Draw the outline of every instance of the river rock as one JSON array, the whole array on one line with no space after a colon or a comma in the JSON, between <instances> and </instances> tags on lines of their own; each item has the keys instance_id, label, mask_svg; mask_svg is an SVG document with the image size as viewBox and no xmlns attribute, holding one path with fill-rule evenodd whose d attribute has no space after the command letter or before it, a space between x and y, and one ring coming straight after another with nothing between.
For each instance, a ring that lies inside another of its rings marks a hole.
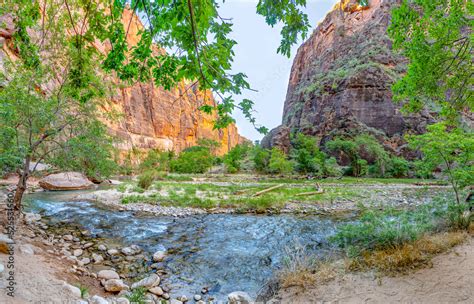
<instances>
[{"instance_id":1,"label":"river rock","mask_svg":"<svg viewBox=\"0 0 474 304\"><path fill-rule=\"evenodd\" d=\"M162 296L164 293L161 287L153 287L148 290L149 292L158 296Z\"/></svg>"},{"instance_id":2,"label":"river rock","mask_svg":"<svg viewBox=\"0 0 474 304\"><path fill-rule=\"evenodd\" d=\"M80 190L92 188L95 185L90 181L88 180L86 176L80 173L76 172L64 172L62 173L52 174L47 176L39 181L39 185L44 189L49 190Z\"/></svg>"},{"instance_id":3,"label":"river rock","mask_svg":"<svg viewBox=\"0 0 474 304\"><path fill-rule=\"evenodd\" d=\"M197 295L193 295L195 296L193 297L195 301L200 301L202 299L201 295L195 294Z\"/></svg>"},{"instance_id":4,"label":"river rock","mask_svg":"<svg viewBox=\"0 0 474 304\"><path fill-rule=\"evenodd\" d=\"M131 288L134 289L141 287L147 288L151 288L159 285L160 283L160 278L159 276L155 274L151 274L151 275L139 281L132 284Z\"/></svg>"},{"instance_id":5,"label":"river rock","mask_svg":"<svg viewBox=\"0 0 474 304\"><path fill-rule=\"evenodd\" d=\"M170 299L170 295L168 293L164 293L162 296L162 298L166 300Z\"/></svg>"},{"instance_id":6,"label":"river rock","mask_svg":"<svg viewBox=\"0 0 474 304\"><path fill-rule=\"evenodd\" d=\"M83 254L83 250L81 249L76 249L73 251L73 255L77 257L81 256Z\"/></svg>"},{"instance_id":7,"label":"river rock","mask_svg":"<svg viewBox=\"0 0 474 304\"><path fill-rule=\"evenodd\" d=\"M240 291L236 291L231 293L228 295L228 304L249 304L253 303L253 302L251 298L246 292Z\"/></svg>"},{"instance_id":8,"label":"river rock","mask_svg":"<svg viewBox=\"0 0 474 304\"><path fill-rule=\"evenodd\" d=\"M97 295L93 296L93 297L89 299L89 304L109 304L108 301L101 297Z\"/></svg>"},{"instance_id":9,"label":"river rock","mask_svg":"<svg viewBox=\"0 0 474 304\"><path fill-rule=\"evenodd\" d=\"M99 254L93 253L92 256L92 258L95 264L96 264L100 263L104 261L104 258Z\"/></svg>"},{"instance_id":10,"label":"river rock","mask_svg":"<svg viewBox=\"0 0 474 304\"><path fill-rule=\"evenodd\" d=\"M87 265L90 264L90 259L88 258L84 258L80 260L80 261L82 265L83 267L83 265Z\"/></svg>"},{"instance_id":11,"label":"river rock","mask_svg":"<svg viewBox=\"0 0 474 304\"><path fill-rule=\"evenodd\" d=\"M5 269L4 265L0 263L0 278L3 277L3 273Z\"/></svg>"},{"instance_id":12,"label":"river rock","mask_svg":"<svg viewBox=\"0 0 474 304\"><path fill-rule=\"evenodd\" d=\"M166 252L164 251L158 251L153 254L153 261L155 262L159 262L163 261L166 255Z\"/></svg>"},{"instance_id":13,"label":"river rock","mask_svg":"<svg viewBox=\"0 0 474 304\"><path fill-rule=\"evenodd\" d=\"M140 253L141 252L141 248L137 245L132 245L129 247L125 247L121 249L121 251L124 255L129 256L136 255Z\"/></svg>"},{"instance_id":14,"label":"river rock","mask_svg":"<svg viewBox=\"0 0 474 304\"><path fill-rule=\"evenodd\" d=\"M106 251L107 249L107 247L105 245L101 244L99 245L98 246L98 250L102 251Z\"/></svg>"},{"instance_id":15,"label":"river rock","mask_svg":"<svg viewBox=\"0 0 474 304\"><path fill-rule=\"evenodd\" d=\"M103 279L107 280L114 279L120 279L118 273L112 270L102 270L98 272L97 275L99 279Z\"/></svg>"},{"instance_id":16,"label":"river rock","mask_svg":"<svg viewBox=\"0 0 474 304\"><path fill-rule=\"evenodd\" d=\"M108 254L112 256L115 255L119 254L119 251L116 249L111 249L107 251Z\"/></svg>"},{"instance_id":17,"label":"river rock","mask_svg":"<svg viewBox=\"0 0 474 304\"><path fill-rule=\"evenodd\" d=\"M122 298L117 298L116 300L116 304L130 304L130 302L127 298L121 297Z\"/></svg>"},{"instance_id":18,"label":"river rock","mask_svg":"<svg viewBox=\"0 0 474 304\"><path fill-rule=\"evenodd\" d=\"M21 253L27 255L34 255L35 253L35 251L32 245L28 244L24 244L19 247L20 254Z\"/></svg>"},{"instance_id":19,"label":"river rock","mask_svg":"<svg viewBox=\"0 0 474 304\"><path fill-rule=\"evenodd\" d=\"M183 295L177 298L179 301L180 301L184 303L188 301L188 300L187 296Z\"/></svg>"},{"instance_id":20,"label":"river rock","mask_svg":"<svg viewBox=\"0 0 474 304\"><path fill-rule=\"evenodd\" d=\"M175 299L171 299L169 303L172 304L183 304L183 302L179 300Z\"/></svg>"},{"instance_id":21,"label":"river rock","mask_svg":"<svg viewBox=\"0 0 474 304\"><path fill-rule=\"evenodd\" d=\"M63 238L64 240L69 241L73 241L74 237L71 235L64 235Z\"/></svg>"},{"instance_id":22,"label":"river rock","mask_svg":"<svg viewBox=\"0 0 474 304\"><path fill-rule=\"evenodd\" d=\"M104 285L105 290L111 292L119 292L123 290L128 290L129 288L130 287L125 284L124 284L122 280L118 279L110 279L106 281Z\"/></svg>"},{"instance_id":23,"label":"river rock","mask_svg":"<svg viewBox=\"0 0 474 304\"><path fill-rule=\"evenodd\" d=\"M93 246L95 244L91 242L89 242L83 245L83 249L87 249Z\"/></svg>"},{"instance_id":24,"label":"river rock","mask_svg":"<svg viewBox=\"0 0 474 304\"><path fill-rule=\"evenodd\" d=\"M25 213L25 222L29 225L30 225L37 222L37 221L41 220L41 215L33 213Z\"/></svg>"},{"instance_id":25,"label":"river rock","mask_svg":"<svg viewBox=\"0 0 474 304\"><path fill-rule=\"evenodd\" d=\"M63 282L63 288L70 292L72 294L76 297L80 298L81 296L81 291L78 287L74 286L71 285L65 282Z\"/></svg>"}]
</instances>

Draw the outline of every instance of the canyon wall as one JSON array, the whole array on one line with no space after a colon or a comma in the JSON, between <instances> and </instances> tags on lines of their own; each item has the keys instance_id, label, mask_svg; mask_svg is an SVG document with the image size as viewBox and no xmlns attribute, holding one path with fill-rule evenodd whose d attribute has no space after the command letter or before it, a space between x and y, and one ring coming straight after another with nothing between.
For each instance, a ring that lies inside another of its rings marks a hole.
<instances>
[{"instance_id":1,"label":"canyon wall","mask_svg":"<svg viewBox=\"0 0 474 304\"><path fill-rule=\"evenodd\" d=\"M405 72L406 60L391 50L391 42L386 33L390 20L390 10L399 0L370 0L367 7L360 6L356 0L343 0L334 7L317 27L308 40L301 45L293 62L283 114L282 125L271 131L262 141L263 146L277 146L286 151L290 144L290 134L301 132L308 135L318 136L322 143L337 135L346 134L371 133L381 141L386 148L398 154L404 153L405 144L402 137L405 132L419 133L424 131L426 126L432 119L430 114L426 112L409 116L403 115L400 111L401 105L392 102L391 84Z\"/></svg>"},{"instance_id":2,"label":"canyon wall","mask_svg":"<svg viewBox=\"0 0 474 304\"><path fill-rule=\"evenodd\" d=\"M111 101L100 109L105 113L114 113L114 119L105 121L111 134L117 137L118 141L117 145L123 156L132 151L145 151L149 149L173 150L178 152L188 147L196 145L199 139L211 139L220 143L220 147L215 152L220 155L225 154L229 149L246 140L240 136L236 127L233 123L226 128L219 130L213 128L216 115L208 115L198 109L202 105L215 103L211 92L198 90L198 85L191 86L191 82L182 82L170 91L156 86L152 83L136 83L132 85L124 84L113 78L112 80L106 80L113 83ZM0 64L4 57L15 58L15 52L12 41L12 35L16 29L9 16L0 16ZM127 41L131 47L139 42L139 32L143 27L138 17L126 9L122 19L124 26L128 28ZM110 49L110 45L96 42L95 46L100 52L105 53Z\"/></svg>"}]
</instances>

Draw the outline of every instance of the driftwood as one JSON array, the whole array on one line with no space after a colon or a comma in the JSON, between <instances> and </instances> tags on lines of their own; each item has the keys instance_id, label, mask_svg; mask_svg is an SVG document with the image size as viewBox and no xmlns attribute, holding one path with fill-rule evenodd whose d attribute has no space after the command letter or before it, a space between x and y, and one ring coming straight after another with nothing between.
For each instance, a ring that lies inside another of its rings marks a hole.
<instances>
[{"instance_id":1,"label":"driftwood","mask_svg":"<svg viewBox=\"0 0 474 304\"><path fill-rule=\"evenodd\" d=\"M307 196L311 195L320 194L324 193L324 190L320 190L316 191L309 192L299 193L295 195L297 196Z\"/></svg>"},{"instance_id":2,"label":"driftwood","mask_svg":"<svg viewBox=\"0 0 474 304\"><path fill-rule=\"evenodd\" d=\"M284 186L284 184L278 184L280 185L273 186L269 188L265 189L255 193L254 196L254 197L259 196L266 193L276 189L280 188Z\"/></svg>"}]
</instances>

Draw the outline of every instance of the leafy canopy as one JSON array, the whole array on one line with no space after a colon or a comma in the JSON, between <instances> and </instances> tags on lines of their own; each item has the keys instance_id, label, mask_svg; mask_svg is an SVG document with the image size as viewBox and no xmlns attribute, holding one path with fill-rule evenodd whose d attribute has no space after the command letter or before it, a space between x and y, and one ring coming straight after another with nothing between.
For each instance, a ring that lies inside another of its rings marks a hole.
<instances>
[{"instance_id":1,"label":"leafy canopy","mask_svg":"<svg viewBox=\"0 0 474 304\"><path fill-rule=\"evenodd\" d=\"M418 0L412 1L404 0L401 5L393 10L391 23L388 32L393 41L394 48L400 50L409 60L407 74L393 86L394 98L398 101L407 101L404 106L407 111L420 111L427 106L436 111L443 117L453 121L459 119L459 113L473 108L474 104L472 93L473 78L472 51L472 45L473 37L472 32L474 5L473 1L459 0Z\"/></svg>"}]
</instances>

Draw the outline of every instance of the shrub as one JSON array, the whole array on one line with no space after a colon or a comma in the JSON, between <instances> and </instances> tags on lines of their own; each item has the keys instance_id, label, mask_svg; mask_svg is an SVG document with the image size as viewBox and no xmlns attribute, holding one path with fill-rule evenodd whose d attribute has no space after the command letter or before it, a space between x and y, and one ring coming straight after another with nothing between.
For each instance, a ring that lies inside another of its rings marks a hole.
<instances>
[{"instance_id":1,"label":"shrub","mask_svg":"<svg viewBox=\"0 0 474 304\"><path fill-rule=\"evenodd\" d=\"M145 190L149 188L155 180L157 175L157 172L153 170L149 170L144 172L138 177L138 185L140 188L145 189Z\"/></svg>"},{"instance_id":2,"label":"shrub","mask_svg":"<svg viewBox=\"0 0 474 304\"><path fill-rule=\"evenodd\" d=\"M333 157L329 158L324 161L324 175L330 177L337 177L342 175L343 174L341 166L338 165L337 160Z\"/></svg>"},{"instance_id":3,"label":"shrub","mask_svg":"<svg viewBox=\"0 0 474 304\"><path fill-rule=\"evenodd\" d=\"M152 169L158 171L169 171L169 167L170 163L174 156L174 152L170 151L150 150L147 155L145 159L141 163L139 167L141 171L144 171Z\"/></svg>"},{"instance_id":4,"label":"shrub","mask_svg":"<svg viewBox=\"0 0 474 304\"><path fill-rule=\"evenodd\" d=\"M224 157L223 162L228 173L235 173L241 170L242 162L245 157L249 154L251 148L249 144L245 143L237 145L228 152Z\"/></svg>"},{"instance_id":5,"label":"shrub","mask_svg":"<svg viewBox=\"0 0 474 304\"><path fill-rule=\"evenodd\" d=\"M141 287L134 289L134 290L125 296L131 303L136 304L143 304L147 303L146 300L146 290L142 287Z\"/></svg>"},{"instance_id":6,"label":"shrub","mask_svg":"<svg viewBox=\"0 0 474 304\"><path fill-rule=\"evenodd\" d=\"M286 156L282 151L275 147L273 149L272 147L268 168L269 173L277 174L281 174L290 173L293 169L293 165L291 161L287 160Z\"/></svg>"},{"instance_id":7,"label":"shrub","mask_svg":"<svg viewBox=\"0 0 474 304\"><path fill-rule=\"evenodd\" d=\"M265 173L268 168L269 161L270 157L270 152L267 150L258 145L256 145L252 150L252 157L254 165L254 169L258 172L263 173L264 171Z\"/></svg>"},{"instance_id":8,"label":"shrub","mask_svg":"<svg viewBox=\"0 0 474 304\"><path fill-rule=\"evenodd\" d=\"M388 166L388 175L391 176L399 178L408 176L410 165L409 161L405 160L404 158L398 157L391 157L390 162Z\"/></svg>"},{"instance_id":9,"label":"shrub","mask_svg":"<svg viewBox=\"0 0 474 304\"><path fill-rule=\"evenodd\" d=\"M440 168L449 181L455 194L457 203L461 205L460 191L465 187L474 183L474 133L465 131L461 128L450 126L443 122L431 125L427 127L428 132L424 134L408 136L407 138L410 145L413 149L419 149L423 154L423 158L418 164L418 168L426 175L430 174L434 169Z\"/></svg>"},{"instance_id":10,"label":"shrub","mask_svg":"<svg viewBox=\"0 0 474 304\"><path fill-rule=\"evenodd\" d=\"M370 210L365 211L357 223L351 223L340 226L337 232L331 239L339 246L346 249L346 253L350 256L358 256L363 252L369 250L381 250L403 244L404 243L413 241L419 238L422 234L435 228L436 226L435 218L428 208L419 208L414 211L401 211L390 210L386 211Z\"/></svg>"},{"instance_id":11,"label":"shrub","mask_svg":"<svg viewBox=\"0 0 474 304\"><path fill-rule=\"evenodd\" d=\"M170 162L170 167L171 171L181 173L204 173L213 166L214 158L211 154L208 148L196 146L184 150L178 157Z\"/></svg>"},{"instance_id":12,"label":"shrub","mask_svg":"<svg viewBox=\"0 0 474 304\"><path fill-rule=\"evenodd\" d=\"M378 142L376 138L368 134L359 134L352 139L348 138L337 137L326 143L326 148L331 151L340 153L348 158L351 164L351 168L348 172L354 176L366 176L369 172L369 165L368 161L370 160L372 164L370 172L378 176L385 176L390 162L390 156L387 151L385 151L382 145Z\"/></svg>"},{"instance_id":13,"label":"shrub","mask_svg":"<svg viewBox=\"0 0 474 304\"><path fill-rule=\"evenodd\" d=\"M312 173L318 176L324 176L324 163L326 156L324 153L320 151L316 138L299 133L294 139L292 144L291 157L296 163L296 171L304 173Z\"/></svg>"}]
</instances>

